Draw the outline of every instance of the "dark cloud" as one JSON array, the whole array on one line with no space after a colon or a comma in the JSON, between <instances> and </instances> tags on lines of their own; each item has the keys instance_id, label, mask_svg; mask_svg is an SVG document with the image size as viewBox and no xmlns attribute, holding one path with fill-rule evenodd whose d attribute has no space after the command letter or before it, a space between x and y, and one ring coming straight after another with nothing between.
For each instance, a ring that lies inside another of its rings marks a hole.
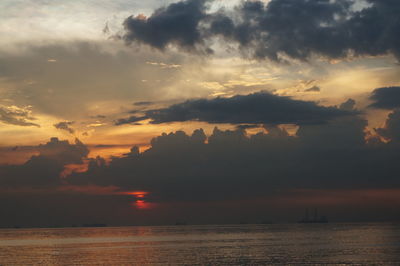
<instances>
[{"instance_id":1,"label":"dark cloud","mask_svg":"<svg viewBox=\"0 0 400 266\"><path fill-rule=\"evenodd\" d=\"M4 165L0 166L0 183L2 187L48 187L61 185L60 174L64 169L64 166L70 164L78 164L83 163L82 159L88 155L89 151L85 145L76 138L75 144L71 144L67 141L63 141L53 137L48 143L40 145L34 148L39 154L31 157L27 162L22 165Z\"/></svg>"},{"instance_id":2,"label":"dark cloud","mask_svg":"<svg viewBox=\"0 0 400 266\"><path fill-rule=\"evenodd\" d=\"M355 104L356 106L356 101L352 99L348 99L347 101L341 104L340 103L339 109L343 110L350 111L354 110Z\"/></svg>"},{"instance_id":3,"label":"dark cloud","mask_svg":"<svg viewBox=\"0 0 400 266\"><path fill-rule=\"evenodd\" d=\"M316 86L313 86L313 87L306 89L305 92L320 92L321 91L320 87Z\"/></svg>"},{"instance_id":4,"label":"dark cloud","mask_svg":"<svg viewBox=\"0 0 400 266\"><path fill-rule=\"evenodd\" d=\"M89 151L87 147L79 139L75 139L75 144L71 144L66 140L60 140L54 136L50 141L45 144L40 144L36 149L40 152L39 156L53 159L63 165L68 164L77 164L82 163L82 159L88 155Z\"/></svg>"},{"instance_id":5,"label":"dark cloud","mask_svg":"<svg viewBox=\"0 0 400 266\"><path fill-rule=\"evenodd\" d=\"M205 6L206 0L189 0L176 3L173 3L164 8L157 9L151 16L147 18L142 15L128 17L124 22L125 32L123 39L128 43L138 41L160 49L163 49L171 43L176 44L187 49L191 49L198 43L202 43L201 34L198 28L200 21L205 18Z\"/></svg>"},{"instance_id":6,"label":"dark cloud","mask_svg":"<svg viewBox=\"0 0 400 266\"><path fill-rule=\"evenodd\" d=\"M146 101L139 101L141 102L137 102L133 103L133 105L138 106L146 106L154 104L152 103L154 102Z\"/></svg>"},{"instance_id":7,"label":"dark cloud","mask_svg":"<svg viewBox=\"0 0 400 266\"><path fill-rule=\"evenodd\" d=\"M104 119L108 116L102 115L97 115L95 116L90 116L91 118Z\"/></svg>"},{"instance_id":8,"label":"dark cloud","mask_svg":"<svg viewBox=\"0 0 400 266\"><path fill-rule=\"evenodd\" d=\"M252 124L243 124L241 125L237 125L236 128L239 129L245 130L248 129L260 128L260 125L254 124L256 125Z\"/></svg>"},{"instance_id":9,"label":"dark cloud","mask_svg":"<svg viewBox=\"0 0 400 266\"><path fill-rule=\"evenodd\" d=\"M394 144L380 142L372 146L365 141L365 130L367 123L364 119L354 116L339 118L323 124L313 124L301 125L295 136L291 136L282 128L266 125L267 133L260 133L253 135L247 135L245 130L220 130L216 128L210 136L206 136L203 130L196 130L191 136L182 131L167 134L165 133L151 141L151 148L141 153L135 148L123 157L113 159L108 165L100 158L90 160L88 171L84 173L74 173L66 179L72 184L79 185L95 184L102 186L115 186L128 190L142 190L151 191L153 201L199 201L241 199L266 196L271 197L289 189L357 189L400 188L400 180L393 174L400 170L397 160L399 147ZM390 120L398 127L388 126L393 133L398 134L399 120L391 115Z\"/></svg>"},{"instance_id":10,"label":"dark cloud","mask_svg":"<svg viewBox=\"0 0 400 266\"><path fill-rule=\"evenodd\" d=\"M126 18L124 25L126 31L122 38L128 43L136 41L147 44L159 49L163 49L169 45L176 45L187 50L194 50L199 47L209 49L205 42L219 35L230 43L237 43L243 52L248 53L253 57L261 59L266 58L274 60L281 60L281 53L293 58L304 60L308 59L311 55L316 54L331 58L342 58L351 54L356 56L373 55L379 55L391 53L400 58L400 23L397 16L400 11L400 1L389 1L367 0L367 5L361 10L354 9L355 0L318 0L314 1L304 0L272 0L266 4L261 1L245 1L231 11L219 10L211 13L204 1L188 0L172 4L167 7L156 10L148 19L141 16Z\"/></svg>"},{"instance_id":11,"label":"dark cloud","mask_svg":"<svg viewBox=\"0 0 400 266\"><path fill-rule=\"evenodd\" d=\"M287 97L279 96L264 92L245 95L237 95L230 98L220 98L191 100L181 103L172 105L166 108L160 109L149 110L145 112L145 116L141 117L133 116L127 119L121 119L116 122L117 125L136 122L146 119L151 119L151 123L156 124L171 122L196 121L201 121L211 123L252 124L304 124L323 123L332 119L348 115L353 115L356 113L351 111L340 110L334 107L327 107L319 106L313 102L297 100Z\"/></svg>"},{"instance_id":12,"label":"dark cloud","mask_svg":"<svg viewBox=\"0 0 400 266\"><path fill-rule=\"evenodd\" d=\"M389 114L389 116L385 124L385 127L383 128L376 129L377 132L382 136L387 139L391 142L395 142L400 143L400 109L396 109L396 110Z\"/></svg>"},{"instance_id":13,"label":"dark cloud","mask_svg":"<svg viewBox=\"0 0 400 266\"><path fill-rule=\"evenodd\" d=\"M43 217L65 218L69 222L76 223L75 219L82 221L91 217L112 223L123 223L130 216L134 222L143 219L150 221L174 221L186 213L196 222L201 221L201 216L207 217L206 221L232 213L222 204L231 202L232 208L236 210L233 222L247 214L243 209L264 213L267 205L262 204L257 207L249 203L253 199L262 199L275 206L269 214L279 212L285 205L274 201L280 198L293 200L289 205L296 202L306 194L314 200L312 204L321 204L329 209L334 203L320 203L321 195L338 191L339 197L346 195L343 205L355 212L355 207L349 207L356 201L371 214L375 213L371 208L372 200L361 193L354 195L353 191L390 189L395 191L400 188L400 179L394 174L400 171L398 162L400 122L398 111L389 116L385 129L377 129L389 142L377 142L372 145L365 141L367 121L357 116L343 116L322 124L301 124L295 136L291 136L282 128L272 125L263 125L268 133L262 132L249 136L244 129L222 130L215 128L209 137L199 128L190 135L182 131L161 135L152 139L150 148L140 153L137 145L121 157L114 157L108 162L100 157L88 159L87 171L74 172L60 180L59 175L66 164L79 163L87 156L87 147L78 141L74 145L54 138L49 143L35 147L41 153L33 157L23 165L5 166L0 167L0 181L2 187L26 187L51 190L53 194L38 191L36 196L31 193L7 194L2 193L0 208L4 213L14 213L15 221L21 221L20 212L29 213L29 205L37 210L40 205L43 209ZM111 192L142 190L151 192L146 201L163 206L153 212L149 211L144 216L131 207L134 199ZM112 191L104 194L72 193L60 193L71 187L78 192L93 187L95 191ZM17 204L19 213L15 213L4 201ZM38 220L42 216L34 215L27 220ZM302 209L309 203L295 205ZM90 216L81 211L91 209ZM202 205L203 211L192 207ZM110 213L114 214L111 219L105 219ZM61 207L64 212L53 212ZM292 212L284 217L294 217ZM7 223L14 223L7 216ZM107 210L102 212L98 205ZM122 215L119 207L125 210Z\"/></svg>"},{"instance_id":14,"label":"dark cloud","mask_svg":"<svg viewBox=\"0 0 400 266\"><path fill-rule=\"evenodd\" d=\"M41 127L37 124L30 121L35 120L35 118L31 116L30 111L25 108L21 108L14 106L0 106L0 122L2 122L8 124L22 126L32 126Z\"/></svg>"},{"instance_id":15,"label":"dark cloud","mask_svg":"<svg viewBox=\"0 0 400 266\"><path fill-rule=\"evenodd\" d=\"M275 125L264 125L264 128L268 131L268 135L272 137L288 137L289 135L287 131L283 128L281 128Z\"/></svg>"},{"instance_id":16,"label":"dark cloud","mask_svg":"<svg viewBox=\"0 0 400 266\"><path fill-rule=\"evenodd\" d=\"M132 124L138 124L137 122L147 119L145 116L131 116L128 118L122 118L115 121L115 125Z\"/></svg>"},{"instance_id":17,"label":"dark cloud","mask_svg":"<svg viewBox=\"0 0 400 266\"><path fill-rule=\"evenodd\" d=\"M63 121L65 122L60 122L53 125L56 128L62 130L64 130L70 133L71 134L72 134L76 131L74 129L70 127L70 126L74 124L74 122L72 121Z\"/></svg>"},{"instance_id":18,"label":"dark cloud","mask_svg":"<svg viewBox=\"0 0 400 266\"><path fill-rule=\"evenodd\" d=\"M370 106L371 107L383 109L391 109L400 108L400 87L385 87L383 88L379 88L374 90L370 98L373 102Z\"/></svg>"}]
</instances>

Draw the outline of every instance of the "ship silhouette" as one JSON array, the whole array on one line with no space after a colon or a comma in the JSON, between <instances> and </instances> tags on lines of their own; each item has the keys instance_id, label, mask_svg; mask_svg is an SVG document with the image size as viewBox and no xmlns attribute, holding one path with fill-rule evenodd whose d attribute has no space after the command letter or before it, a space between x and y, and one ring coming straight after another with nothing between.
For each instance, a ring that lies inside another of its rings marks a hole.
<instances>
[{"instance_id":1,"label":"ship silhouette","mask_svg":"<svg viewBox=\"0 0 400 266\"><path fill-rule=\"evenodd\" d=\"M310 217L308 207L305 211L305 215L303 219L297 222L300 223L328 223L327 217L325 216L318 216L318 210L316 209L314 209L314 216L312 218Z\"/></svg>"}]
</instances>

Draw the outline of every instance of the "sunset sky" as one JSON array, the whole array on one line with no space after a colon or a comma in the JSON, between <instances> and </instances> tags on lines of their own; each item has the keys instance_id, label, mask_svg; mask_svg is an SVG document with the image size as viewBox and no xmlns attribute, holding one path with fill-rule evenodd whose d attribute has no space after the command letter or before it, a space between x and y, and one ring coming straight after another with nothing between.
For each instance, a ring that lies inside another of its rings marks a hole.
<instances>
[{"instance_id":1,"label":"sunset sky","mask_svg":"<svg viewBox=\"0 0 400 266\"><path fill-rule=\"evenodd\" d=\"M302 218L305 208L316 209L334 221L379 220L400 220L400 18L400 2L396 0L267 0L260 1L204 0L171 1L167 0L1 0L0 8L0 198L1 226L47 226L89 223L126 224L204 223L282 221L295 221Z\"/></svg>"}]
</instances>

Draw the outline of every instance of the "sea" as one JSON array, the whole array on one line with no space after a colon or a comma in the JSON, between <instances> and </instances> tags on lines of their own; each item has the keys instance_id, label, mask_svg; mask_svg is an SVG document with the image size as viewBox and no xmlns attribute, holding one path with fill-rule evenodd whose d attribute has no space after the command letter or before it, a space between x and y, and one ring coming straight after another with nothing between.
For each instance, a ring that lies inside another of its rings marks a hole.
<instances>
[{"instance_id":1,"label":"sea","mask_svg":"<svg viewBox=\"0 0 400 266\"><path fill-rule=\"evenodd\" d=\"M386 223L329 223L327 224L277 224L255 225L200 225L154 226L58 228L23 229L0 229L0 265L194 265L400 265L400 224Z\"/></svg>"}]
</instances>

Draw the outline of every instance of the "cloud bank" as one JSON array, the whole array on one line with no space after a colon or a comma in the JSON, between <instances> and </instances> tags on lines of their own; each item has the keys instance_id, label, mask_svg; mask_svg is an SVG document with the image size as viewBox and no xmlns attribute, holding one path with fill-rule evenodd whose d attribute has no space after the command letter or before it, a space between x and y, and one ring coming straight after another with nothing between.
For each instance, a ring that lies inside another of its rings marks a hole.
<instances>
[{"instance_id":1,"label":"cloud bank","mask_svg":"<svg viewBox=\"0 0 400 266\"><path fill-rule=\"evenodd\" d=\"M142 153L135 146L127 153L108 162L101 157L87 158L88 148L78 140L73 144L53 138L50 142L36 147L38 153L22 165L0 165L0 185L7 194L2 194L3 201L21 205L17 212L8 205L0 206L3 211L21 220L29 214L31 205L36 210L40 205L44 216L36 216L27 219L32 223L42 217L44 225L51 219L72 222L79 217L83 222L95 218L99 220L122 224L126 221L148 223L149 219L153 221L170 221L186 213L201 222L202 214L209 218L236 214L233 219L245 215L242 208L260 215L260 211L265 212L266 203L274 205L267 208L276 214L288 205L297 204L295 208L320 205L327 209L337 206L356 206L366 208L370 215L374 214L370 204L378 206L399 206L397 197L390 198L390 205L380 195L388 190L393 196L400 187L400 179L392 173L399 173L398 154L400 146L400 116L398 111L394 111L389 115L385 127L375 130L380 135L373 138L366 133L367 121L356 115L346 115L321 124L302 124L294 137L276 125L263 125L267 131L249 135L242 126L234 130L221 130L217 128L208 136L200 128L189 134L182 131L166 133L152 139L150 148ZM163 208L158 208L152 217L138 213L131 206L133 198L117 192L138 190L151 192L146 200L153 204L162 204ZM72 171L62 177L60 175L69 164L83 164L87 164L84 170ZM91 213L83 213L81 209L75 210L76 206L87 206ZM193 206L202 206L203 211L192 213ZM354 106L354 102L349 100L343 104L347 107ZM386 203L375 202L370 193ZM7 218L6 223L13 224L13 219ZM63 213L55 213L62 205ZM260 205L247 204L254 201ZM100 205L107 209L96 209ZM220 210L212 215L212 210ZM68 215L77 215L74 219ZM320 199L329 201L321 203Z\"/></svg>"},{"instance_id":2,"label":"cloud bank","mask_svg":"<svg viewBox=\"0 0 400 266\"><path fill-rule=\"evenodd\" d=\"M370 98L373 102L370 106L371 107L382 109L392 109L399 108L400 106L400 87L386 87L382 88L379 88L374 90Z\"/></svg>"},{"instance_id":3,"label":"cloud bank","mask_svg":"<svg viewBox=\"0 0 400 266\"><path fill-rule=\"evenodd\" d=\"M27 162L22 165L0 165L0 184L3 188L10 187L49 187L60 186L62 182L60 175L66 165L71 164L79 164L83 163L83 159L88 155L89 151L87 147L76 138L75 144L71 144L67 141L60 140L57 138L53 138L45 144L41 144L35 148L39 154L31 157Z\"/></svg>"},{"instance_id":4,"label":"cloud bank","mask_svg":"<svg viewBox=\"0 0 400 266\"><path fill-rule=\"evenodd\" d=\"M149 118L153 124L158 124L170 122L199 121L211 123L250 124L314 124L323 123L333 119L349 115L353 115L357 113L356 111L339 109L335 107L326 107L320 106L312 102L297 100L287 97L274 95L266 92L260 92L247 95L238 95L228 98L222 98L190 100L161 109L156 109L145 111L145 116L134 116L124 119L120 119L116 121L117 125L131 123L135 123Z\"/></svg>"},{"instance_id":5,"label":"cloud bank","mask_svg":"<svg viewBox=\"0 0 400 266\"><path fill-rule=\"evenodd\" d=\"M182 131L162 135L153 139L149 150L139 153L137 148L133 148L131 153L119 158L115 158L107 165L102 158L91 159L88 170L83 173L74 173L66 179L73 185L87 185L114 186L129 190L140 190L151 191L154 201L205 201L235 199L243 199L255 197L273 197L284 191L300 189L312 189L316 190L333 189L345 190L358 189L379 189L396 188L400 186L400 180L393 174L400 170L396 160L400 144L399 135L400 121L398 111L389 116L385 127L376 131L389 142L381 142L379 137L369 140L366 133L367 121L355 115L338 118L327 123L300 125L295 137L290 135L284 130L276 126L264 126L268 131L249 136L243 128L232 130L220 130L216 127L209 137L200 128L189 135Z\"/></svg>"},{"instance_id":6,"label":"cloud bank","mask_svg":"<svg viewBox=\"0 0 400 266\"><path fill-rule=\"evenodd\" d=\"M266 58L277 61L282 60L282 55L301 60L306 60L314 54L330 58L343 58L349 56L382 55L390 53L400 58L400 23L397 16L400 11L400 3L396 1L367 0L365 7L360 10L355 8L355 4L361 1L347 0L317 0L313 1L303 0L272 0L266 4L261 1L245 1L231 10L221 9L217 11L210 11L210 1L202 0L186 0L155 10L151 16L147 17L143 15L131 16L126 19L124 23L125 33L120 37L128 44L135 42L142 43L164 51L169 46L174 46L189 51L195 51L212 52L211 43L216 37L220 37L224 40L221 44L225 47L231 44L236 44L242 52L253 58L262 59Z\"/></svg>"}]
</instances>

